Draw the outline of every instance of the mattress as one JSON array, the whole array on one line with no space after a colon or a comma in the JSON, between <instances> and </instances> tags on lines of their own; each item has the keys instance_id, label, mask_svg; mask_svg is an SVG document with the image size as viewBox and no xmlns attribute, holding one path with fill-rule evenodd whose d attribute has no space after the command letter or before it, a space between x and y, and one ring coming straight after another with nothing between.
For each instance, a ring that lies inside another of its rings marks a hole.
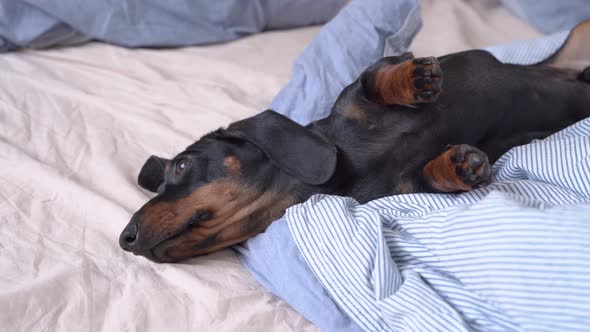
<instances>
[{"instance_id":1,"label":"mattress","mask_svg":"<svg viewBox=\"0 0 590 332\"><path fill-rule=\"evenodd\" d=\"M260 286L229 249L176 264L156 264L122 251L117 242L119 234L131 216L151 195L137 187L136 178L140 167L150 154L170 157L207 132L265 109L273 97L289 79L291 63L318 31L319 26L264 33L222 45L156 50L128 49L97 43L81 47L14 53L0 56L0 252L0 329L10 331L71 330L94 331L314 331L319 330L287 305ZM436 55L537 36L537 32L492 1L425 1L423 6L423 28L410 48L417 55Z\"/></svg>"}]
</instances>

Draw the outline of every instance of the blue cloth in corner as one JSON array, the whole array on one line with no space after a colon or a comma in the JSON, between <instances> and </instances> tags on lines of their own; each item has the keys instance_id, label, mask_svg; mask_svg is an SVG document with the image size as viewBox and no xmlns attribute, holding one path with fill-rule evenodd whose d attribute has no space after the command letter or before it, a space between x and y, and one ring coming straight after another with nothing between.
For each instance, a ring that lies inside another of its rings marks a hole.
<instances>
[{"instance_id":1,"label":"blue cloth in corner","mask_svg":"<svg viewBox=\"0 0 590 332\"><path fill-rule=\"evenodd\" d=\"M570 30L576 25L587 19L590 19L590 2L587 0L568 0L564 1L548 0L501 0L501 2L515 14L526 21L542 33L550 34L566 30Z\"/></svg>"},{"instance_id":2,"label":"blue cloth in corner","mask_svg":"<svg viewBox=\"0 0 590 332\"><path fill-rule=\"evenodd\" d=\"M81 2L76 0L28 0L24 1L0 1L0 52L13 50L19 47L40 48L54 46L74 45L93 39L130 47L169 47L208 44L228 41L265 30L282 29L323 23L331 19L346 2L346 0L229 0L199 1L119 0L113 1L91 0Z\"/></svg>"}]
</instances>

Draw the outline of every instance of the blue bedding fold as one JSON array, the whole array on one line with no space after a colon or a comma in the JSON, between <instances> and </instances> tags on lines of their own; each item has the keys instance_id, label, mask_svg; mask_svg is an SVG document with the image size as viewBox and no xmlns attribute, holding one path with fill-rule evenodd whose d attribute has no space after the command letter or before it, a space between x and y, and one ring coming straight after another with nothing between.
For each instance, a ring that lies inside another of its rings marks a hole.
<instances>
[{"instance_id":1,"label":"blue bedding fold","mask_svg":"<svg viewBox=\"0 0 590 332\"><path fill-rule=\"evenodd\" d=\"M271 103L271 109L283 114L304 125L310 122L327 116L336 98L343 88L357 78L360 73L382 56L386 50L405 50L421 26L418 0L385 1L381 0L353 0L331 21L323 27L311 43L294 63L292 78Z\"/></svg>"},{"instance_id":2,"label":"blue bedding fold","mask_svg":"<svg viewBox=\"0 0 590 332\"><path fill-rule=\"evenodd\" d=\"M577 24L590 17L590 3L586 0L569 0L565 1L547 0L501 0L501 2L515 14L526 21L539 31L548 34L554 33L565 30L570 30Z\"/></svg>"},{"instance_id":3,"label":"blue bedding fold","mask_svg":"<svg viewBox=\"0 0 590 332\"><path fill-rule=\"evenodd\" d=\"M590 299L590 246L590 134L590 118L545 140L511 150L494 165L496 182L489 187L460 195L442 195L422 194L394 196L359 205L353 199L328 196L314 196L307 202L291 208L283 218L274 222L265 232L237 248L245 265L264 286L289 303L305 317L326 331L432 331L521 331L585 331L589 325ZM293 66L293 78L272 103L271 107L303 124L326 116L341 89L350 82L367 66L385 54L399 54L405 50L421 24L416 1L354 1L326 25ZM537 63L557 51L569 34L565 31L534 40L492 47L487 50L503 61L524 64Z\"/></svg>"},{"instance_id":4,"label":"blue bedding fold","mask_svg":"<svg viewBox=\"0 0 590 332\"><path fill-rule=\"evenodd\" d=\"M265 30L282 29L323 23L331 19L346 2L346 0L231 0L197 1L178 0L172 1L142 0L93 1L57 0L27 0L25 1L0 1L0 51L7 51L22 47L46 47L78 44L93 39L130 47L157 47L197 45L224 42Z\"/></svg>"}]
</instances>

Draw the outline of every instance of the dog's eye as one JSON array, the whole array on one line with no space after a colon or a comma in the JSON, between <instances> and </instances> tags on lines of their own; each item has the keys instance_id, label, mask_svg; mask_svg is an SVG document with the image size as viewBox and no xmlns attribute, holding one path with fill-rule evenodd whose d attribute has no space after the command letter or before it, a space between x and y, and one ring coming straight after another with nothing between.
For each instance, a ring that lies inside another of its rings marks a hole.
<instances>
[{"instance_id":1,"label":"dog's eye","mask_svg":"<svg viewBox=\"0 0 590 332\"><path fill-rule=\"evenodd\" d=\"M188 160L182 158L177 161L176 162L175 167L175 171L176 175L178 175L180 174L187 168L188 164Z\"/></svg>"}]
</instances>

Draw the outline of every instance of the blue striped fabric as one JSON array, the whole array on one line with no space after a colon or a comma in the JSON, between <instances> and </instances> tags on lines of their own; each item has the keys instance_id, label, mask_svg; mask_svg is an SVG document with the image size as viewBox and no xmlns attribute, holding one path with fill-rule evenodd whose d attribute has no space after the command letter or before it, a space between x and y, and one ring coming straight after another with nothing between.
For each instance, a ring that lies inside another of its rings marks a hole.
<instances>
[{"instance_id":1,"label":"blue striped fabric","mask_svg":"<svg viewBox=\"0 0 590 332\"><path fill-rule=\"evenodd\" d=\"M510 43L488 47L484 49L491 53L499 60L505 63L528 65L540 63L548 58L548 56L557 52L561 48L568 37L570 32L568 30L528 40L517 41Z\"/></svg>"},{"instance_id":2,"label":"blue striped fabric","mask_svg":"<svg viewBox=\"0 0 590 332\"><path fill-rule=\"evenodd\" d=\"M286 217L291 232L308 266L334 301L354 322L367 331L590 331L590 118L543 140L513 149L494 165L495 182L488 187L460 195L422 194L392 196L361 205L349 198L320 195L288 210Z\"/></svg>"}]
</instances>

